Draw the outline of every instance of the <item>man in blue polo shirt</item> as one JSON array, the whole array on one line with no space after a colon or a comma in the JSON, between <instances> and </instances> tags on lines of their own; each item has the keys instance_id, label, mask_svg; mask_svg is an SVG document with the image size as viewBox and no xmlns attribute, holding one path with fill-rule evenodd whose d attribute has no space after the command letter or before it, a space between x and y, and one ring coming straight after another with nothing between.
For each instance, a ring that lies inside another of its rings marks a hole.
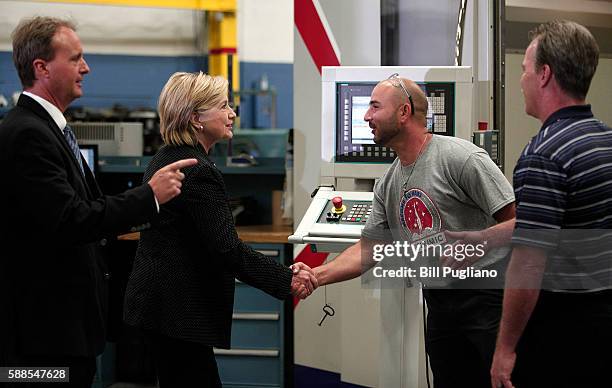
<instances>
[{"instance_id":1,"label":"man in blue polo shirt","mask_svg":"<svg viewBox=\"0 0 612 388\"><path fill-rule=\"evenodd\" d=\"M540 25L534 30L522 64L521 86L524 96L526 113L540 120L543 124L537 135L527 144L514 170L514 185L516 200L516 220L504 223L479 233L456 234L452 236L474 241L483 239L495 246L511 239L514 248L507 274L502 317L491 373L493 388L528 387L597 387L609 385L608 370L612 364L612 268L610 261L612 224L612 130L594 117L585 99L598 63L599 49L591 33L584 26L568 21L555 21Z\"/></svg>"},{"instance_id":2,"label":"man in blue polo shirt","mask_svg":"<svg viewBox=\"0 0 612 388\"><path fill-rule=\"evenodd\" d=\"M525 147L514 171L514 186L516 201L516 218L479 232L448 233L449 237L472 241L487 241L490 248L512 241L514 247L506 278L502 317L491 373L492 388L569 387L601 387L610 385L609 369L612 364L612 177L612 130L594 117L585 99L598 63L599 51L596 41L588 30L575 22L556 21L542 24L534 30L522 64L521 86L524 96L526 113L540 120L544 125Z\"/></svg>"}]
</instances>

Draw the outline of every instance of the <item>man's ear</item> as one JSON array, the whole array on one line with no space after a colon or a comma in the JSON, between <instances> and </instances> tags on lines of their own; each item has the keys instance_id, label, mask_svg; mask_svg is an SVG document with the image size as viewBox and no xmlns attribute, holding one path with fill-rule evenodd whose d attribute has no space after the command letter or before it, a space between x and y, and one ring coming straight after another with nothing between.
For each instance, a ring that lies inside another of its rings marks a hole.
<instances>
[{"instance_id":1,"label":"man's ear","mask_svg":"<svg viewBox=\"0 0 612 388\"><path fill-rule=\"evenodd\" d=\"M538 72L538 76L540 87L546 87L553 77L552 71L549 65L548 64L544 64L541 68L539 74Z\"/></svg>"},{"instance_id":2,"label":"man's ear","mask_svg":"<svg viewBox=\"0 0 612 388\"><path fill-rule=\"evenodd\" d=\"M44 59L36 58L32 63L34 71L35 79L39 79L39 76L47 76L49 72L48 69L47 63Z\"/></svg>"},{"instance_id":3,"label":"man's ear","mask_svg":"<svg viewBox=\"0 0 612 388\"><path fill-rule=\"evenodd\" d=\"M409 104L405 103L404 103L399 107L400 113L400 119L403 120L408 119L411 115Z\"/></svg>"}]
</instances>

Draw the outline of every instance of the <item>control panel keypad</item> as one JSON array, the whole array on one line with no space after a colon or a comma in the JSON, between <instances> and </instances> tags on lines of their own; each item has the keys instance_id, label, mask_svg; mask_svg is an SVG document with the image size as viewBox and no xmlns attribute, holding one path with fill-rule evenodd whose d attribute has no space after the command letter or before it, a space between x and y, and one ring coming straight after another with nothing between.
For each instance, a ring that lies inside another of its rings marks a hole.
<instances>
[{"instance_id":1,"label":"control panel keypad","mask_svg":"<svg viewBox=\"0 0 612 388\"><path fill-rule=\"evenodd\" d=\"M340 197L333 198L337 203L333 204L331 199L318 219L318 223L327 223L354 224L361 225L365 224L371 215L372 209L372 204L370 201L354 200L346 200L342 201ZM343 212L338 210L344 205L345 209Z\"/></svg>"},{"instance_id":2,"label":"control panel keypad","mask_svg":"<svg viewBox=\"0 0 612 388\"><path fill-rule=\"evenodd\" d=\"M353 204L350 208L341 219L341 220L346 222L365 223L371 214L372 209L372 205L363 203L361 204Z\"/></svg>"}]
</instances>

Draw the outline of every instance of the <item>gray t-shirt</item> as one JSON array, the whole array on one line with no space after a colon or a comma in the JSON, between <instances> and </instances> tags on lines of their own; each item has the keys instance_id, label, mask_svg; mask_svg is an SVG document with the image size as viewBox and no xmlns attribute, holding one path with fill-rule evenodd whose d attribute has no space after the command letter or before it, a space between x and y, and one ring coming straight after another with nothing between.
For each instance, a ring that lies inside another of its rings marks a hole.
<instances>
[{"instance_id":1,"label":"gray t-shirt","mask_svg":"<svg viewBox=\"0 0 612 388\"><path fill-rule=\"evenodd\" d=\"M500 170L484 150L465 140L453 137L433 135L431 141L416 162L408 166L402 166L397 157L385 174L375 184L372 212L362 232L362 236L374 240L419 242L423 241L443 243L443 230L458 231L481 230L495 224L493 214L515 200L512 187ZM500 259L501 254L492 252L474 264L474 268L483 268Z\"/></svg>"}]
</instances>

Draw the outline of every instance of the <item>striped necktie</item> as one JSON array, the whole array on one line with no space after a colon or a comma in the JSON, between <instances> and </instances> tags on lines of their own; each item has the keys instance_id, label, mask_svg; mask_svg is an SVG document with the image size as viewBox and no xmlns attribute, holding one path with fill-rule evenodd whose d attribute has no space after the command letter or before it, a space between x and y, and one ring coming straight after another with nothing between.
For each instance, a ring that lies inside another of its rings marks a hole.
<instances>
[{"instance_id":1,"label":"striped necktie","mask_svg":"<svg viewBox=\"0 0 612 388\"><path fill-rule=\"evenodd\" d=\"M66 125L63 132L66 139L70 148L78 163L83 174L84 174L84 170L80 151L75 134L68 124Z\"/></svg>"}]
</instances>

